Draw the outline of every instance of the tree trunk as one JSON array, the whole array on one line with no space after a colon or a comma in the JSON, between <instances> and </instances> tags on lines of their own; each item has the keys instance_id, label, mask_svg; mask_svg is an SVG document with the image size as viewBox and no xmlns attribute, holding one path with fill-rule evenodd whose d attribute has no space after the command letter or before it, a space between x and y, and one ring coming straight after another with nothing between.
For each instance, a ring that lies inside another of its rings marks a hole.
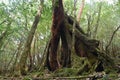
<instances>
[{"instance_id":1,"label":"tree trunk","mask_svg":"<svg viewBox=\"0 0 120 80\"><path fill-rule=\"evenodd\" d=\"M50 43L47 51L47 57L46 62L48 63L46 63L49 70L54 71L60 67L60 66L65 67L70 67L71 63L70 55L71 53L70 47L72 46L68 45L70 42L69 40L70 36L68 31L65 26L65 18L64 11L63 7L62 0L53 0L53 17L52 26L52 30L51 28L52 35L51 39L49 43ZM58 50L58 47L60 39L60 37L62 41L61 48L61 57L62 61L61 59L61 63L60 65L60 61L58 61L58 52L57 54Z\"/></svg>"},{"instance_id":2,"label":"tree trunk","mask_svg":"<svg viewBox=\"0 0 120 80\"><path fill-rule=\"evenodd\" d=\"M35 33L38 23L40 19L42 8L44 6L41 5L36 16L35 15L35 19L33 23L33 24L29 33L26 41L24 50L21 56L20 63L20 71L22 75L26 75L26 70L25 69L26 65L26 61L29 54L32 54L30 52L32 40L33 40L33 37Z\"/></svg>"},{"instance_id":3,"label":"tree trunk","mask_svg":"<svg viewBox=\"0 0 120 80\"><path fill-rule=\"evenodd\" d=\"M63 24L63 28L61 30L61 38L62 42L61 51L61 65L64 67L70 67L71 65L71 44L72 46L71 41L71 36L65 26L65 24Z\"/></svg>"},{"instance_id":4,"label":"tree trunk","mask_svg":"<svg viewBox=\"0 0 120 80\"><path fill-rule=\"evenodd\" d=\"M95 39L96 37L99 25L101 12L102 7L102 3L100 3L99 8L98 14L98 18L95 26L95 30L93 34L93 38Z\"/></svg>"},{"instance_id":5,"label":"tree trunk","mask_svg":"<svg viewBox=\"0 0 120 80\"><path fill-rule=\"evenodd\" d=\"M62 28L61 25L62 23L63 25L64 15L63 9L62 0L53 0L53 20L51 32L52 32L51 44L50 51L50 66L52 71L53 71L59 68L59 63L57 59L57 54L58 46L60 38L60 29Z\"/></svg>"},{"instance_id":6,"label":"tree trunk","mask_svg":"<svg viewBox=\"0 0 120 80\"><path fill-rule=\"evenodd\" d=\"M20 70L19 69L18 66L19 68L18 63L18 59L20 55L21 51L21 46L22 48L23 44L21 40L20 43L18 45L17 51L13 65L13 72L16 71Z\"/></svg>"},{"instance_id":7,"label":"tree trunk","mask_svg":"<svg viewBox=\"0 0 120 80\"><path fill-rule=\"evenodd\" d=\"M82 14L83 8L84 8L85 0L82 0L82 4L81 4L79 12L77 18L78 23L80 23L80 19Z\"/></svg>"}]
</instances>

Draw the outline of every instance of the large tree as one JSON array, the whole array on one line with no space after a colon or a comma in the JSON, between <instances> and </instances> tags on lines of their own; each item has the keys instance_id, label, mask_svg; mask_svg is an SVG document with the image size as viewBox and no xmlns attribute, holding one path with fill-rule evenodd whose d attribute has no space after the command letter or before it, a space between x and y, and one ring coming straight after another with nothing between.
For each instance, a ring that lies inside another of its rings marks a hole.
<instances>
[{"instance_id":1,"label":"large tree","mask_svg":"<svg viewBox=\"0 0 120 80\"><path fill-rule=\"evenodd\" d=\"M69 45L68 40L68 38L66 38L70 35L67 35L68 31L65 26L65 16L63 7L62 0L54 0L52 1L53 7L53 18L51 32L52 32L52 36L50 41L50 45L48 49L48 54L49 56L47 57L50 57L50 60L48 60L47 59L49 66L50 64L49 69L53 71L59 68L60 66L60 62L63 66L63 67L70 66L70 53L71 53L68 43ZM58 47L60 40L61 37L62 45L63 46L60 46L62 50L61 50L62 52L61 53L62 57L61 62L58 61L58 53L57 55L58 51Z\"/></svg>"}]
</instances>

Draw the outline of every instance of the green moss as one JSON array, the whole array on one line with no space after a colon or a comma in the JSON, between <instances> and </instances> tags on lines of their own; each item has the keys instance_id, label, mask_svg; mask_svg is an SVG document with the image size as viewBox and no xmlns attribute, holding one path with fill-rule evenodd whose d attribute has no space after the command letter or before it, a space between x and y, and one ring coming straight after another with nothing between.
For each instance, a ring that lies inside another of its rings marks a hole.
<instances>
[{"instance_id":1,"label":"green moss","mask_svg":"<svg viewBox=\"0 0 120 80\"><path fill-rule=\"evenodd\" d=\"M59 69L53 73L53 76L61 77L65 77L74 76L77 74L78 70L77 69L67 68L61 68L63 69Z\"/></svg>"},{"instance_id":2,"label":"green moss","mask_svg":"<svg viewBox=\"0 0 120 80\"><path fill-rule=\"evenodd\" d=\"M33 80L29 77L24 77L24 79L22 80Z\"/></svg>"},{"instance_id":3,"label":"green moss","mask_svg":"<svg viewBox=\"0 0 120 80\"><path fill-rule=\"evenodd\" d=\"M112 73L117 73L117 70L115 69L111 66L107 66L106 68L105 66L105 73L108 74L112 74L110 73L114 74Z\"/></svg>"}]
</instances>

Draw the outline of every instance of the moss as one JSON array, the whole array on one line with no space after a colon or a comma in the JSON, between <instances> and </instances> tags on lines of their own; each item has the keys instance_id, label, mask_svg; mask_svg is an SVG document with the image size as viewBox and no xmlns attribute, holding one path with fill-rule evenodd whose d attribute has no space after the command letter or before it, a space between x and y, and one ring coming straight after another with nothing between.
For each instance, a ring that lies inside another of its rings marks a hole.
<instances>
[{"instance_id":1,"label":"moss","mask_svg":"<svg viewBox=\"0 0 120 80\"><path fill-rule=\"evenodd\" d=\"M22 80L33 80L29 77L24 77L24 79Z\"/></svg>"},{"instance_id":2,"label":"moss","mask_svg":"<svg viewBox=\"0 0 120 80\"><path fill-rule=\"evenodd\" d=\"M66 77L73 76L77 75L78 70L77 69L69 68L64 68L56 70L53 74L53 76L62 77Z\"/></svg>"},{"instance_id":3,"label":"moss","mask_svg":"<svg viewBox=\"0 0 120 80\"><path fill-rule=\"evenodd\" d=\"M19 77L21 75L18 73L14 73L13 76L15 77Z\"/></svg>"},{"instance_id":4,"label":"moss","mask_svg":"<svg viewBox=\"0 0 120 80\"><path fill-rule=\"evenodd\" d=\"M105 66L105 70L104 70L106 74L117 73L117 70L111 66Z\"/></svg>"}]
</instances>

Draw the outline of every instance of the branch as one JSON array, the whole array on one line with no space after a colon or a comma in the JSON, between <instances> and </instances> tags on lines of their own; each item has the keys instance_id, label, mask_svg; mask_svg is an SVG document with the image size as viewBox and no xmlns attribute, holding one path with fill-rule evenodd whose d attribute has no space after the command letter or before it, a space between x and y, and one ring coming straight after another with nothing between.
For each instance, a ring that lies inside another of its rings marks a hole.
<instances>
[{"instance_id":1,"label":"branch","mask_svg":"<svg viewBox=\"0 0 120 80\"><path fill-rule=\"evenodd\" d=\"M73 46L75 42L75 32L76 20L74 19L73 24L72 32L73 32L72 39L72 43L71 50L72 48L74 52L74 47ZM77 18L76 17L76 8L77 0L74 0L74 18Z\"/></svg>"},{"instance_id":2,"label":"branch","mask_svg":"<svg viewBox=\"0 0 120 80\"><path fill-rule=\"evenodd\" d=\"M114 37L115 33L119 30L120 26L120 24L115 31L113 33L107 46L106 45L106 50L107 52L108 48L110 45Z\"/></svg>"}]
</instances>

